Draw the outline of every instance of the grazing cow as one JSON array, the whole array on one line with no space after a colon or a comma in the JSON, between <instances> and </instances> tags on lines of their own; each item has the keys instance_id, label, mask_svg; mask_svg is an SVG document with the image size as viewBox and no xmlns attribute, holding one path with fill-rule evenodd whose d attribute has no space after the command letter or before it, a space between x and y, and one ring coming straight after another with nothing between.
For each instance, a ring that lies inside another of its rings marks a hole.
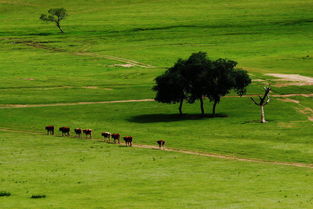
<instances>
[{"instance_id":1,"label":"grazing cow","mask_svg":"<svg viewBox=\"0 0 313 209\"><path fill-rule=\"evenodd\" d=\"M88 135L91 140L92 136L92 129L84 129L83 132L86 136L86 139Z\"/></svg>"},{"instance_id":2,"label":"grazing cow","mask_svg":"<svg viewBox=\"0 0 313 209\"><path fill-rule=\"evenodd\" d=\"M46 126L45 129L47 131L47 135L52 134L50 135L54 135L54 126L50 125L51 126Z\"/></svg>"},{"instance_id":3,"label":"grazing cow","mask_svg":"<svg viewBox=\"0 0 313 209\"><path fill-rule=\"evenodd\" d=\"M110 142L111 136L112 134L109 132L103 132L101 135L103 136L105 141Z\"/></svg>"},{"instance_id":4,"label":"grazing cow","mask_svg":"<svg viewBox=\"0 0 313 209\"><path fill-rule=\"evenodd\" d=\"M60 131L62 132L62 136L70 136L70 128L68 127L60 127L59 130Z\"/></svg>"},{"instance_id":5,"label":"grazing cow","mask_svg":"<svg viewBox=\"0 0 313 209\"><path fill-rule=\"evenodd\" d=\"M158 144L160 149L163 148L164 150L165 141L163 140L158 140L157 143Z\"/></svg>"},{"instance_id":6,"label":"grazing cow","mask_svg":"<svg viewBox=\"0 0 313 209\"><path fill-rule=\"evenodd\" d=\"M113 133L111 136L113 140L113 141L115 144L117 140L119 145L120 143L120 134L116 133Z\"/></svg>"},{"instance_id":7,"label":"grazing cow","mask_svg":"<svg viewBox=\"0 0 313 209\"><path fill-rule=\"evenodd\" d=\"M81 128L75 128L74 131L77 137L78 136L80 138L81 138L82 130Z\"/></svg>"},{"instance_id":8,"label":"grazing cow","mask_svg":"<svg viewBox=\"0 0 313 209\"><path fill-rule=\"evenodd\" d=\"M132 142L133 138L132 136L127 136L123 137L123 138L125 142L126 146L130 146L131 147L132 146Z\"/></svg>"}]
</instances>

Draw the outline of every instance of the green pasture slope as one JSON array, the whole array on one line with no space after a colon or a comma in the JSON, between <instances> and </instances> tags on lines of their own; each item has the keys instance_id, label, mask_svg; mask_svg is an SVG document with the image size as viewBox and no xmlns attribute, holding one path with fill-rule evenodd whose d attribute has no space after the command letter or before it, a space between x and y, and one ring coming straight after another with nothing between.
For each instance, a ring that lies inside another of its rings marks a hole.
<instances>
[{"instance_id":1,"label":"green pasture slope","mask_svg":"<svg viewBox=\"0 0 313 209\"><path fill-rule=\"evenodd\" d=\"M1 189L7 189L13 194L9 197L1 197L1 208L76 208L137 208L171 209L176 208L247 208L311 208L313 192L311 186L313 178L312 169L298 168L265 164L260 164L222 160L210 158L152 150L119 147L101 142L80 140L69 138L53 137L24 134L0 133L1 149ZM31 199L31 195L46 195L46 198L38 199Z\"/></svg>"},{"instance_id":2,"label":"green pasture slope","mask_svg":"<svg viewBox=\"0 0 313 209\"><path fill-rule=\"evenodd\" d=\"M307 119L313 115L307 110L313 107L312 97L291 97L300 104L273 99L266 108L266 117L270 123L262 124L257 123L259 116L257 107L247 98L223 98L217 108L220 118L199 118L199 104L184 105L185 117L177 117L177 106L147 102L16 108L2 108L8 105L88 102L145 99L153 98L153 79L180 58L187 58L192 52L206 51L213 60L220 57L237 60L241 68L248 70L254 80L261 79L266 81L255 81L248 89L248 94L260 94L265 83L275 84L275 80L265 73L297 74L313 77L313 0L291 0L187 0L172 1L168 0L56 0L52 1L34 0L0 0L0 177L0 191L11 192L9 197L0 196L0 208L189 208L313 208L311 183L313 176L313 169L262 163L242 162L209 158L194 155L112 145L97 141L102 131L118 132L124 135L132 135L136 144L155 145L156 139L166 139L168 147L258 160L313 164L313 136L312 121ZM92 128L95 140L44 136L43 126L49 125ZM66 7L70 16L62 23L65 34L60 34L54 25L40 22L38 17L50 8ZM313 86L289 86L285 87L273 87L273 94L312 94ZM31 195L47 195L41 199L31 199ZM211 112L211 104L206 100L206 112ZM130 67L124 67L120 64L136 64ZM7 129L17 130L22 132L8 132Z\"/></svg>"}]
</instances>

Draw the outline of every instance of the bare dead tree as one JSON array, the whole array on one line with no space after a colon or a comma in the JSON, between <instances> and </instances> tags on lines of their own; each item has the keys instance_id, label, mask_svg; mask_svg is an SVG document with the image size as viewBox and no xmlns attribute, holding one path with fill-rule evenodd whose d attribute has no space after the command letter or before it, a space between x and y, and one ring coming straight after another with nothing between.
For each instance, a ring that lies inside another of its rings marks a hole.
<instances>
[{"instance_id":1,"label":"bare dead tree","mask_svg":"<svg viewBox=\"0 0 313 209\"><path fill-rule=\"evenodd\" d=\"M265 119L264 106L268 104L270 100L270 98L269 94L271 90L271 88L269 87L264 87L265 92L263 96L264 97L259 96L259 100L261 100L257 103L251 96L250 98L254 103L255 104L260 107L261 118L260 121L261 123L265 123L266 121Z\"/></svg>"}]
</instances>

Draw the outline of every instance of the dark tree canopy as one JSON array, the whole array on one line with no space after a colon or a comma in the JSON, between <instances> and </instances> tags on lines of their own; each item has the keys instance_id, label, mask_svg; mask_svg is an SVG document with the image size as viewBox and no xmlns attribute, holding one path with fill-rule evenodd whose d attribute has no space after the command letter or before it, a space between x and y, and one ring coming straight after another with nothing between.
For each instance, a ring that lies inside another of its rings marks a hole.
<instances>
[{"instance_id":1,"label":"dark tree canopy","mask_svg":"<svg viewBox=\"0 0 313 209\"><path fill-rule=\"evenodd\" d=\"M207 70L205 77L207 79L206 86L205 96L209 98L209 100L213 102L213 108L212 112L214 117L215 113L216 106L220 101L222 97L230 93L231 90L235 90L237 94L241 96L246 93L246 87L251 83L251 79L250 79L248 74L245 70L236 69L237 62L231 60L223 59L219 59L213 62L212 68Z\"/></svg>"},{"instance_id":2,"label":"dark tree canopy","mask_svg":"<svg viewBox=\"0 0 313 209\"><path fill-rule=\"evenodd\" d=\"M205 94L205 85L207 81L205 78L205 75L207 71L212 65L212 61L207 58L206 53L202 52L197 52L199 53L193 53L184 63L184 69L182 70L185 78L186 78L187 86L186 90L187 94L187 99L188 103L194 103L197 99L198 101L199 99L200 103L201 114L204 115L204 110L203 97Z\"/></svg>"},{"instance_id":3,"label":"dark tree canopy","mask_svg":"<svg viewBox=\"0 0 313 209\"><path fill-rule=\"evenodd\" d=\"M180 102L180 113L182 114L181 110L183 99L190 103L194 103L197 99L200 101L201 114L204 115L203 98L207 97L211 101L213 102L213 117L215 114L215 110L216 106L220 101L222 97L234 90L238 95L242 95L246 93L246 87L252 82L246 71L235 68L237 64L235 61L224 59L218 59L214 61L210 60L204 52L200 52L196 53L193 53L187 60L179 59L174 66L168 69L163 75L159 76L155 79L156 83L152 90L156 91L155 101L166 103L176 103Z\"/></svg>"},{"instance_id":4,"label":"dark tree canopy","mask_svg":"<svg viewBox=\"0 0 313 209\"><path fill-rule=\"evenodd\" d=\"M182 114L182 108L183 100L186 99L186 91L187 85L186 80L181 72L181 70L184 65L183 60L179 59L173 67L169 68L165 73L155 78L156 84L153 88L154 91L156 91L156 95L155 100L164 103L180 103L179 110L180 114Z\"/></svg>"},{"instance_id":5,"label":"dark tree canopy","mask_svg":"<svg viewBox=\"0 0 313 209\"><path fill-rule=\"evenodd\" d=\"M62 8L53 8L55 9L50 9L48 10L48 14L41 14L40 19L41 20L47 22L54 22L59 29L61 33L64 33L60 25L60 22L68 15L66 9Z\"/></svg>"}]
</instances>

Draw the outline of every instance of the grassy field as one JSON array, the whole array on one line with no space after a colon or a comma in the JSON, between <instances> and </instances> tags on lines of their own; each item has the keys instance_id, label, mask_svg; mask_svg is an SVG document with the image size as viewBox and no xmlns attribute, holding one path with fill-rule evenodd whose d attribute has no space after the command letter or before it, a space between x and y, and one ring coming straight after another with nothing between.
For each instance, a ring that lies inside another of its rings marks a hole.
<instances>
[{"instance_id":1,"label":"grassy field","mask_svg":"<svg viewBox=\"0 0 313 209\"><path fill-rule=\"evenodd\" d=\"M199 104L184 105L185 117L177 117L177 105L167 105L154 102L142 102L18 108L3 108L18 104L44 104L149 99L154 98L153 79L180 58L187 58L192 52L205 51L212 60L221 57L238 61L239 67L248 70L254 82L248 89L248 94L261 94L264 85L272 84L272 94L313 94L313 85L302 85L279 86L280 81L266 73L296 74L313 77L313 17L311 0L263 0L196 0L192 1L146 0L93 0L89 1L0 0L0 67L1 71L0 84L0 190L12 193L11 197L0 197L1 208L186 208L312 208L312 169L276 165L269 163L241 162L146 149L120 147L93 140L44 136L44 127L48 125L90 128L94 129L94 138L99 138L102 131L118 132L124 135L132 135L136 144L155 145L156 139L165 139L169 148L181 149L257 160L313 164L312 97L295 96L283 101L275 96L266 108L266 117L270 123L258 124L259 110L247 97L237 98L223 98L217 108L220 118L199 118ZM65 7L70 15L62 24L65 33L61 35L53 24L46 24L39 21L39 15L54 7ZM31 199L30 195L45 194L45 199ZM211 113L211 104L206 101L206 112ZM22 131L21 133L4 131L7 129Z\"/></svg>"},{"instance_id":2,"label":"grassy field","mask_svg":"<svg viewBox=\"0 0 313 209\"><path fill-rule=\"evenodd\" d=\"M297 112L293 105L275 100L266 109L270 123L262 124L258 122L259 117L258 108L246 98L225 98L218 107L219 113L228 117L208 118L200 118L198 104L185 106L185 112L189 114L182 118L177 115L176 105L163 105L152 102L117 104L101 104L58 107L41 107L14 109L0 109L0 117L7 119L0 121L0 127L10 127L16 129L37 131L42 132L45 124L53 124L58 127L62 126L90 128L94 129L94 137L101 138L101 132L105 131L116 132L126 135L134 136L134 142L154 145L157 139L164 139L168 142L167 146L193 150L218 153L270 160L313 163L312 127L312 123L302 114Z\"/></svg>"},{"instance_id":3,"label":"grassy field","mask_svg":"<svg viewBox=\"0 0 313 209\"><path fill-rule=\"evenodd\" d=\"M128 149L95 141L84 141L70 138L52 137L0 132L1 148L1 189L9 189L13 196L8 197L1 197L1 208L141 208L274 208L311 208L313 192L310 185L313 177L311 169L298 168L241 162L237 162L165 152L132 148ZM46 195L46 198L38 199L31 199L31 195Z\"/></svg>"}]
</instances>

